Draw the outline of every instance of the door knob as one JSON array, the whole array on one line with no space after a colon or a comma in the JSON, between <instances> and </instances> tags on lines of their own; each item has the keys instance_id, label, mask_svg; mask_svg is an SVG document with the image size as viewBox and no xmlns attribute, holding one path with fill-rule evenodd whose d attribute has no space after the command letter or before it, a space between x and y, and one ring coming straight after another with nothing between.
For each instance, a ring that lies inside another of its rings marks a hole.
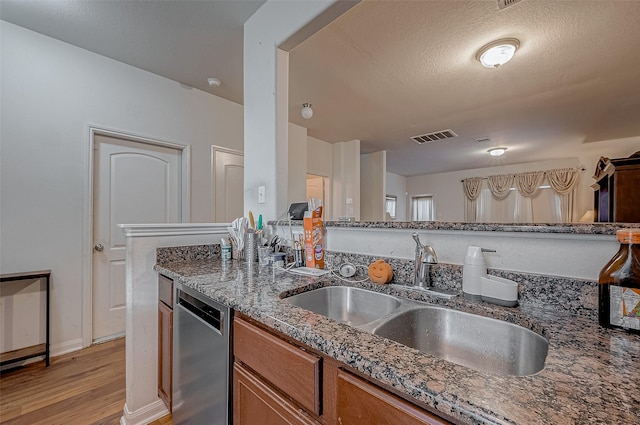
<instances>
[{"instance_id":1,"label":"door knob","mask_svg":"<svg viewBox=\"0 0 640 425\"><path fill-rule=\"evenodd\" d=\"M97 243L94 248L95 250L101 252L99 251L103 251L104 247L104 245L100 243Z\"/></svg>"}]
</instances>

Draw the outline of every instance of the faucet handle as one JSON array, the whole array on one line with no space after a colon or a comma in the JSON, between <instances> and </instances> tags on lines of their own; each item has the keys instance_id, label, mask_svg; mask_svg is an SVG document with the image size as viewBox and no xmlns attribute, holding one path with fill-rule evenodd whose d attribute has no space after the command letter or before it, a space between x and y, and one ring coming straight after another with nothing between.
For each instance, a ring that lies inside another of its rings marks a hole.
<instances>
[{"instance_id":1,"label":"faucet handle","mask_svg":"<svg viewBox=\"0 0 640 425\"><path fill-rule=\"evenodd\" d=\"M418 248L421 249L423 248L423 246L420 240L418 233L414 232L413 234L412 232L412 237L416 243Z\"/></svg>"}]
</instances>

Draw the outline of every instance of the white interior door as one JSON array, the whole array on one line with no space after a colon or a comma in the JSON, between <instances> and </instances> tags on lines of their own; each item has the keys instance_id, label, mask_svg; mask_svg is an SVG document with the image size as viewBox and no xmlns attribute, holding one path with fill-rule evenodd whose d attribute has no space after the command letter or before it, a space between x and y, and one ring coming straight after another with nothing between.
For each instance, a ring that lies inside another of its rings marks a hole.
<instances>
[{"instance_id":1,"label":"white interior door","mask_svg":"<svg viewBox=\"0 0 640 425\"><path fill-rule=\"evenodd\" d=\"M221 223L229 223L238 217L244 216L244 156L242 152L212 146L213 183L214 193L212 197L213 201L212 211L214 212L213 222Z\"/></svg>"},{"instance_id":2,"label":"white interior door","mask_svg":"<svg viewBox=\"0 0 640 425\"><path fill-rule=\"evenodd\" d=\"M306 186L306 193L307 199L314 198L322 200L324 207L325 189L325 182L323 177L315 176L311 175L307 175Z\"/></svg>"},{"instance_id":3,"label":"white interior door","mask_svg":"<svg viewBox=\"0 0 640 425\"><path fill-rule=\"evenodd\" d=\"M306 192L307 200L311 198L321 199L323 204L323 220L331 220L329 200L331 199L329 192L330 185L329 184L329 179L325 177L307 174L306 185Z\"/></svg>"},{"instance_id":4,"label":"white interior door","mask_svg":"<svg viewBox=\"0 0 640 425\"><path fill-rule=\"evenodd\" d=\"M96 135L94 139L94 186L93 190L94 232L92 295L92 329L93 341L121 335L125 329L125 237L118 224L181 222L181 158L182 152L178 149L130 141L112 136Z\"/></svg>"}]
</instances>

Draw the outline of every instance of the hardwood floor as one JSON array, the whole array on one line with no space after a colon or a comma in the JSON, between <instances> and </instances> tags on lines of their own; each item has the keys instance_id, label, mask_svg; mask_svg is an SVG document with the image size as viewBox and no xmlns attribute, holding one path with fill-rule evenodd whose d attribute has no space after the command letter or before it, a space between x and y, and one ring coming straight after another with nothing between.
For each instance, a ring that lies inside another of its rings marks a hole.
<instances>
[{"instance_id":1,"label":"hardwood floor","mask_svg":"<svg viewBox=\"0 0 640 425\"><path fill-rule=\"evenodd\" d=\"M80 351L53 358L49 368L44 368L44 361L20 369L3 373L0 377L0 424L13 425L23 424L28 425L68 425L72 424L85 425L118 425L122 415L125 398L125 356L124 337L97 345ZM171 417L169 415L151 423L153 425L172 425Z\"/></svg>"}]
</instances>

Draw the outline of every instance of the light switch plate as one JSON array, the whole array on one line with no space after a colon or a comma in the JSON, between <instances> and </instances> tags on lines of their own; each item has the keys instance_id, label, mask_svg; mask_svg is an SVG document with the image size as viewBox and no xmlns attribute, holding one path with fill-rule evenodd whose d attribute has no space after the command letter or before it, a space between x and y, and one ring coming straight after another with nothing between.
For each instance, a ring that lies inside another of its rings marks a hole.
<instances>
[{"instance_id":1,"label":"light switch plate","mask_svg":"<svg viewBox=\"0 0 640 425\"><path fill-rule=\"evenodd\" d=\"M265 202L265 191L266 187L263 185L258 187L258 204L264 204Z\"/></svg>"}]
</instances>

